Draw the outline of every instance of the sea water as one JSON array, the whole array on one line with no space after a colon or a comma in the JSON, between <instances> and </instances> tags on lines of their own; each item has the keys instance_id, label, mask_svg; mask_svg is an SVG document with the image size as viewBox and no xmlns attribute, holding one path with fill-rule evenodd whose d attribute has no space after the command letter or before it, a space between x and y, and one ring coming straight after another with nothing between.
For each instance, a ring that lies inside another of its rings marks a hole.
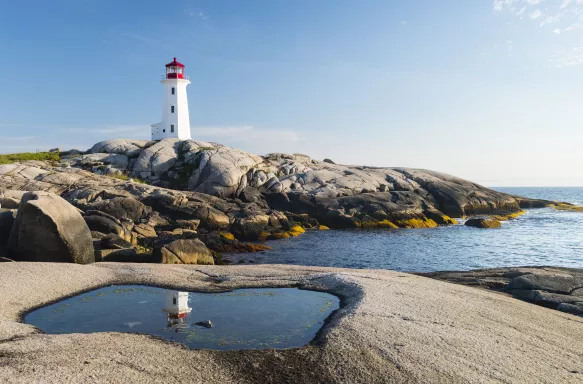
<instances>
[{"instance_id":1,"label":"sea water","mask_svg":"<svg viewBox=\"0 0 583 384\"><path fill-rule=\"evenodd\" d=\"M511 221L503 222L501 229L480 229L459 225L427 229L358 230L309 231L304 235L290 239L268 242L274 249L265 253L249 255L227 255L227 259L235 263L242 261L247 262L354 268L390 269L402 271L423 272L445 270L465 270L506 266L547 265L583 268L583 213L560 211L549 208L527 210L527 214ZM563 201L583 205L583 188L495 188L502 192L535 198Z\"/></svg>"}]
</instances>

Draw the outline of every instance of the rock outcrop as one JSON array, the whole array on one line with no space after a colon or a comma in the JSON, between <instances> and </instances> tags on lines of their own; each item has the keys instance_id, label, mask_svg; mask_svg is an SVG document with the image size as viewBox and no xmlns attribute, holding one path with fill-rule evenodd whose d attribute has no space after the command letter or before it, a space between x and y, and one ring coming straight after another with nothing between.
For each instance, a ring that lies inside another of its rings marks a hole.
<instances>
[{"instance_id":1,"label":"rock outcrop","mask_svg":"<svg viewBox=\"0 0 583 384\"><path fill-rule=\"evenodd\" d=\"M411 219L430 220L426 213L433 212L441 216L461 217L473 215L512 212L519 210L519 201L513 197L453 176L429 170L340 165L330 161L316 161L305 155L273 153L262 157L218 144L193 140L183 141L168 139L158 142L144 142L125 140L111 140L94 145L88 155L75 157L66 160L72 167L81 167L98 173L109 174L114 170L157 186L202 193L222 198L234 198L280 211L306 213L332 227L352 227L371 226L378 222L389 221L399 226L394 222ZM117 156L126 156L128 161L121 159ZM446 218L435 222L449 222Z\"/></svg>"},{"instance_id":2,"label":"rock outcrop","mask_svg":"<svg viewBox=\"0 0 583 384\"><path fill-rule=\"evenodd\" d=\"M57 194L82 211L84 220L91 231L99 261L113 254L131 258L140 255L153 256L153 250L175 240L201 239L212 251L262 251L269 247L245 242L287 238L299 233L295 228L427 228L457 223L453 218L478 214L506 214L520 211L518 199L453 176L427 170L340 165L332 162L316 161L305 155L276 153L259 156L218 144L193 140L183 141L169 139L158 142L127 140L111 140L94 145L88 153L66 152L60 164L37 161L0 165L0 196L6 204L17 205L25 191L43 191ZM132 244L134 248L121 250L104 248L98 240L111 233ZM233 239L223 236L227 232Z\"/></svg>"},{"instance_id":3,"label":"rock outcrop","mask_svg":"<svg viewBox=\"0 0 583 384\"><path fill-rule=\"evenodd\" d=\"M466 221L464 225L477 228L487 229L492 228L501 228L501 223L497 219L491 218L471 218Z\"/></svg>"},{"instance_id":4,"label":"rock outcrop","mask_svg":"<svg viewBox=\"0 0 583 384\"><path fill-rule=\"evenodd\" d=\"M418 273L423 276L454 283L485 288L505 292L517 298L543 306L574 314L583 315L583 270L572 268L550 267L507 267L505 268L482 269L473 271Z\"/></svg>"},{"instance_id":5,"label":"rock outcrop","mask_svg":"<svg viewBox=\"0 0 583 384\"><path fill-rule=\"evenodd\" d=\"M202 241L195 239L183 239L179 240L176 240L155 250L154 257L156 258L160 258L160 262L164 264L199 264L214 265L214 260L209 250Z\"/></svg>"},{"instance_id":6,"label":"rock outcrop","mask_svg":"<svg viewBox=\"0 0 583 384\"><path fill-rule=\"evenodd\" d=\"M90 231L78 210L62 198L52 193L42 192L30 192L23 195L16 218L12 227L8 242L11 258L15 260L34 261L69 262L81 264L86 264L94 262L94 251Z\"/></svg>"}]
</instances>

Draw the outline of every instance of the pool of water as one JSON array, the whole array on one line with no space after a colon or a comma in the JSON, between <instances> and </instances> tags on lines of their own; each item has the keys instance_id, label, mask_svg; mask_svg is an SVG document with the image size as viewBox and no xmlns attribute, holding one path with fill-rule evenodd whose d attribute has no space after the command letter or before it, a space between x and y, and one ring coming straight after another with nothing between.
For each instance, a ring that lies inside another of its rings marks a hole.
<instances>
[{"instance_id":1,"label":"pool of water","mask_svg":"<svg viewBox=\"0 0 583 384\"><path fill-rule=\"evenodd\" d=\"M331 294L294 288L244 289L221 293L197 293L134 285L105 287L81 294L35 310L25 316L24 321L50 334L108 332L123 332L147 334L183 344L188 347L221 350L277 348L288 348L306 345L314 338L328 316L339 307L339 298ZM209 321L213 324L211 328L196 323Z\"/></svg>"}]
</instances>

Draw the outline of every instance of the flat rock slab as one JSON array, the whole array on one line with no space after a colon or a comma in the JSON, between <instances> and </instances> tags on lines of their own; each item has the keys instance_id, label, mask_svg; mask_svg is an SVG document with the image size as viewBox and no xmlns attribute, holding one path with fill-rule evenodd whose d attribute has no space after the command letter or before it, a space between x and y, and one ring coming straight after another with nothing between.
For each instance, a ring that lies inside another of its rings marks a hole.
<instances>
[{"instance_id":1,"label":"flat rock slab","mask_svg":"<svg viewBox=\"0 0 583 384\"><path fill-rule=\"evenodd\" d=\"M449 383L486 382L536 383L581 382L583 378L583 318L534 305L497 293L398 272L304 267L284 265L236 266L220 266L101 263L90 265L39 263L0 263L0 382L94 382L315 383L445 382ZM46 335L18 321L23 312L63 297L109 284L147 284L191 290L212 291L251 287L298 287L329 291L342 297L342 308L334 314L319 336L317 345L286 350L253 350L222 352L203 350L192 350L143 335L109 333Z\"/></svg>"},{"instance_id":2,"label":"flat rock slab","mask_svg":"<svg viewBox=\"0 0 583 384\"><path fill-rule=\"evenodd\" d=\"M449 271L426 273L419 273L419 275L464 285L475 286L496 290L510 294L521 299L533 302L537 304L571 313L583 315L583 269L555 267L508 267L504 268L483 269L468 271Z\"/></svg>"}]
</instances>

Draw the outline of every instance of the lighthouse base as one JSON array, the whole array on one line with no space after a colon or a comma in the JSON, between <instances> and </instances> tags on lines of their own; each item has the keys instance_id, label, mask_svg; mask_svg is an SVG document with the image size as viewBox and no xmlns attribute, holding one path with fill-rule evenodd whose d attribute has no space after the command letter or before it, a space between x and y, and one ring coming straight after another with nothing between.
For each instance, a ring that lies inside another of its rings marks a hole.
<instances>
[{"instance_id":1,"label":"lighthouse base","mask_svg":"<svg viewBox=\"0 0 583 384\"><path fill-rule=\"evenodd\" d=\"M190 130L180 129L170 126L170 128L164 127L162 123L151 124L151 140L158 141L169 138L176 138L180 140L191 140Z\"/></svg>"}]
</instances>

